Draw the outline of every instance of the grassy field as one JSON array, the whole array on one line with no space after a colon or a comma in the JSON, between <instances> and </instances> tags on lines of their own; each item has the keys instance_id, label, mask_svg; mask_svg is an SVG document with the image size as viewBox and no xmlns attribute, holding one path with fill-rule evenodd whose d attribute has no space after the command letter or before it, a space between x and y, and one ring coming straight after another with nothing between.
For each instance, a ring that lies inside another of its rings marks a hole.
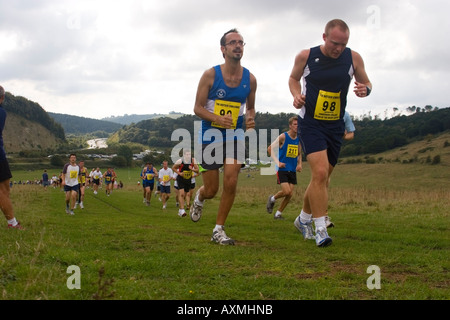
<instances>
[{"instance_id":1,"label":"grassy field","mask_svg":"<svg viewBox=\"0 0 450 320\"><path fill-rule=\"evenodd\" d=\"M364 164L340 165L335 169L330 188L329 214L336 227L328 231L334 241L331 247L317 248L314 241L304 241L292 224L301 207L302 197L310 177L309 167L305 162L293 200L284 213L286 220L276 221L265 210L267 196L279 190L274 176L261 176L258 171L241 174L237 199L227 222L227 234L237 241L235 246L220 246L210 242L219 198L206 202L202 219L197 224L178 216L173 196L164 212L161 203L153 196L150 208L142 204L142 188L137 185L139 169L125 169L116 171L125 186L108 197L102 192L94 196L91 190L87 190L84 210L77 209L74 217L64 213L64 195L62 190L31 185L14 185L12 192L16 215L27 230L21 231L0 227L0 299L9 300L90 300L94 299L157 300L285 300L332 299L375 300L450 299L450 227L449 218L450 196L450 169L446 165L398 164ZM381 289L370 290L366 283L371 274L367 270L373 264L380 268ZM80 273L80 289L69 290L67 283L72 274L67 272L70 266L78 266ZM15 181L39 178L42 172L13 172Z\"/></svg>"}]
</instances>

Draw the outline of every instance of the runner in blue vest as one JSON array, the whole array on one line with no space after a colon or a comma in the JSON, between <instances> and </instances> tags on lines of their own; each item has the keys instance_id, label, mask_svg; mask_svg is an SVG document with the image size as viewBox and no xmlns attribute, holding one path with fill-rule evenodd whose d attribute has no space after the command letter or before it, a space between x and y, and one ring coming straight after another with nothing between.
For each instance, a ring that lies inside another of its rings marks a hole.
<instances>
[{"instance_id":1,"label":"runner in blue vest","mask_svg":"<svg viewBox=\"0 0 450 320\"><path fill-rule=\"evenodd\" d=\"M147 162L141 173L141 177L143 181L142 184L145 191L145 202L146 206L149 206L151 201L152 192L154 188L154 184L155 178L158 174L156 168L154 168L152 163L148 162Z\"/></svg>"},{"instance_id":2,"label":"runner in blue vest","mask_svg":"<svg viewBox=\"0 0 450 320\"><path fill-rule=\"evenodd\" d=\"M361 98L369 95L372 89L372 85L366 73L362 57L356 52L347 48L350 32L346 23L338 18L327 23L323 36L324 44L310 49L303 50L296 56L294 66L289 79L289 87L294 99L293 106L299 110L298 126L300 142L312 172L310 183L305 193L302 212L293 224L302 232L304 239L315 239L317 246L322 247L332 244L332 240L328 235L326 228L326 220L328 200L327 182L337 162L345 130L344 117L348 93L351 80L355 77L354 93ZM315 237L312 228L312 220L315 225ZM302 84L299 82L303 78Z\"/></svg>"},{"instance_id":3,"label":"runner in blue vest","mask_svg":"<svg viewBox=\"0 0 450 320\"><path fill-rule=\"evenodd\" d=\"M298 120L296 116L289 119L289 130L281 134L268 148L268 152L275 162L277 171L277 181L282 190L274 195L270 195L266 207L268 213L272 213L276 200L282 198L283 200L274 216L274 220L283 219L282 214L292 197L295 185L297 185L297 172L301 172L302 168L302 159L299 147L299 140L297 132L297 128Z\"/></svg>"},{"instance_id":4,"label":"runner in blue vest","mask_svg":"<svg viewBox=\"0 0 450 320\"><path fill-rule=\"evenodd\" d=\"M221 48L225 63L209 69L205 71L200 80L198 87L194 109L195 114L202 119L202 128L200 136L202 147L202 158L196 155L204 171L202 172L203 186L198 190L190 211L191 218L194 222L199 220L202 213L204 200L214 198L219 189L219 168L223 167L223 190L211 241L224 245L234 245L234 240L228 237L223 229L229 213L234 202L239 172L245 160L245 156L243 124L245 113L246 130L253 129L255 125L254 121L255 113L255 99L257 83L256 78L245 68L241 66L241 59L243 55L245 43L242 36L235 28L224 34L220 40ZM219 132L221 136L211 139L207 133L213 134Z\"/></svg>"}]
</instances>

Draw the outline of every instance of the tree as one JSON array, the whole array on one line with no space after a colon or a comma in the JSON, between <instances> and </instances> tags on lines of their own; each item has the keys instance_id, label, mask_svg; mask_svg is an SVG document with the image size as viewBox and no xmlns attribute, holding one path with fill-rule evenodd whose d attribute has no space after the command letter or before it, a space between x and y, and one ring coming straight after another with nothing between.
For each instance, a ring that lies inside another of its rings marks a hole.
<instances>
[{"instance_id":1,"label":"tree","mask_svg":"<svg viewBox=\"0 0 450 320\"><path fill-rule=\"evenodd\" d=\"M50 160L51 165L57 167L63 167L65 163L64 159L61 156L57 155L53 155Z\"/></svg>"},{"instance_id":2,"label":"tree","mask_svg":"<svg viewBox=\"0 0 450 320\"><path fill-rule=\"evenodd\" d=\"M131 148L126 145L120 145L117 153L118 157L122 157L125 159L126 165L127 167L131 166L132 161L133 157L133 153L131 149Z\"/></svg>"}]
</instances>

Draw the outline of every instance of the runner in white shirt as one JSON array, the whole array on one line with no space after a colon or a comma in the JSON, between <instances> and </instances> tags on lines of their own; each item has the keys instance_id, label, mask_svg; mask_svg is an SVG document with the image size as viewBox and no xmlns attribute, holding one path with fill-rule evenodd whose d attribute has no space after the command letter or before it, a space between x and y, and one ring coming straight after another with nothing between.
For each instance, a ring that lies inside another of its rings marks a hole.
<instances>
[{"instance_id":1,"label":"runner in white shirt","mask_svg":"<svg viewBox=\"0 0 450 320\"><path fill-rule=\"evenodd\" d=\"M159 170L160 191L163 204L163 209L166 209L166 203L170 196L170 190L171 180L173 180L173 173L172 169L168 167L168 161L163 161L163 168Z\"/></svg>"},{"instance_id":2,"label":"runner in white shirt","mask_svg":"<svg viewBox=\"0 0 450 320\"><path fill-rule=\"evenodd\" d=\"M98 192L98 188L101 182L101 177L102 179L103 175L99 168L97 167L95 171L92 174L92 179L94 194L97 194Z\"/></svg>"},{"instance_id":3,"label":"runner in white shirt","mask_svg":"<svg viewBox=\"0 0 450 320\"><path fill-rule=\"evenodd\" d=\"M62 172L63 176L62 183L66 196L65 195L66 209L66 213L71 215L75 215L73 211L79 190L79 184L78 177L80 173L80 169L76 162L76 155L72 153L69 157L70 162L65 165Z\"/></svg>"}]
</instances>

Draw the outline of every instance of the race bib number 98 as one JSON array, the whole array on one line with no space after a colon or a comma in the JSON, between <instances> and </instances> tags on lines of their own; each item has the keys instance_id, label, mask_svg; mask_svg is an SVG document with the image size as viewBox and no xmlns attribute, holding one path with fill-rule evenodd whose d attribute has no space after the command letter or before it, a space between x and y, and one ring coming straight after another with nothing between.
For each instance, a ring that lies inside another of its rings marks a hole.
<instances>
[{"instance_id":1,"label":"race bib number 98","mask_svg":"<svg viewBox=\"0 0 450 320\"><path fill-rule=\"evenodd\" d=\"M221 116L225 116L230 115L232 116L233 122L231 129L236 129L237 121L239 116L241 105L241 103L221 100L215 100L214 114ZM222 128L224 127L214 121L212 124L213 127Z\"/></svg>"},{"instance_id":2,"label":"race bib number 98","mask_svg":"<svg viewBox=\"0 0 450 320\"><path fill-rule=\"evenodd\" d=\"M340 97L340 93L327 92L322 90L320 90L318 95L314 118L318 120L333 121L340 119L341 103Z\"/></svg>"}]
</instances>

